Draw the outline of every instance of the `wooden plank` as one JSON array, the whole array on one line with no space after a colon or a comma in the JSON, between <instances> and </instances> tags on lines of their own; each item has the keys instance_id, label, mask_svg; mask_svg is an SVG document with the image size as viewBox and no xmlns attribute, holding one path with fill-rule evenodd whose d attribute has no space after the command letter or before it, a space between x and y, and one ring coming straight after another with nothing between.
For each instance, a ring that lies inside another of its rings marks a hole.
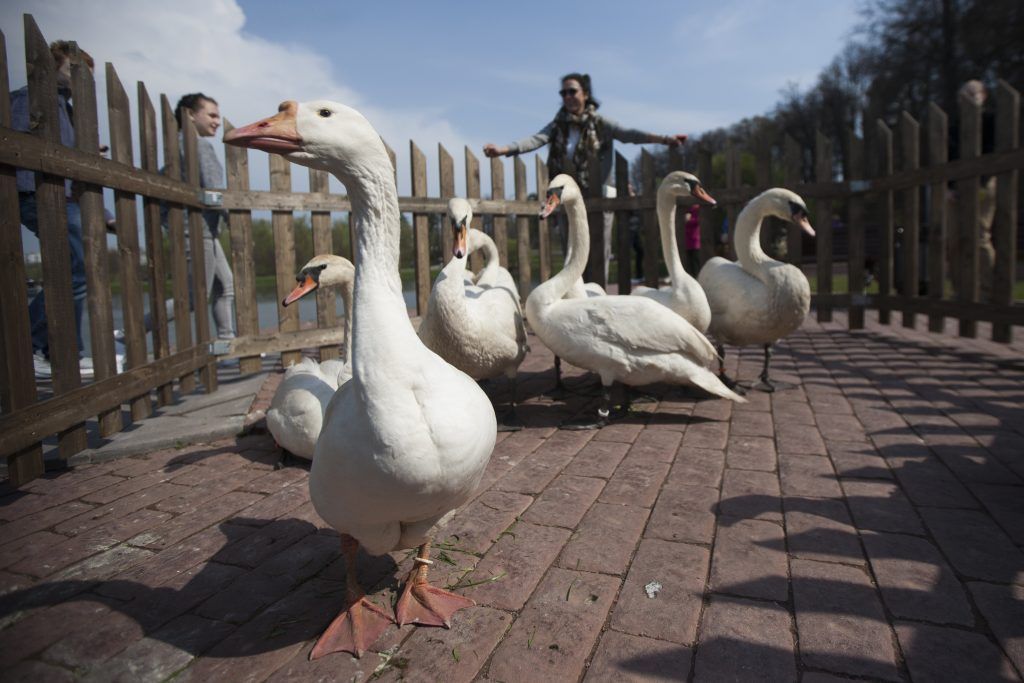
<instances>
[{"instance_id":1,"label":"wooden plank","mask_svg":"<svg viewBox=\"0 0 1024 683\"><path fill-rule=\"evenodd\" d=\"M954 283L957 299L962 302L979 302L979 181L977 176L961 179L956 183L959 231L957 240L959 253L958 264L959 275ZM961 158L974 159L981 154L981 107L964 94L959 97L959 145ZM973 338L977 336L976 320L961 319L959 323L959 334L964 337Z\"/></svg>"},{"instance_id":2,"label":"wooden plank","mask_svg":"<svg viewBox=\"0 0 1024 683\"><path fill-rule=\"evenodd\" d=\"M848 290L852 296L864 293L865 229L865 199L863 195L852 195L848 202L847 230L848 244ZM863 180L866 175L864 148L864 141L852 129L848 133L850 180ZM849 306L848 319L849 329L864 329L864 305L854 302Z\"/></svg>"},{"instance_id":3,"label":"wooden plank","mask_svg":"<svg viewBox=\"0 0 1024 683\"><path fill-rule=\"evenodd\" d=\"M246 209L231 209L228 218L232 256L232 271L234 279L237 332L239 336L259 334L258 307L255 267L253 254L252 213ZM225 144L226 179L229 190L248 191L250 182L249 177L248 152L246 148ZM261 358L257 355L240 357L240 374L245 375L259 372L262 368ZM225 133L235 127L228 121L224 122Z\"/></svg>"},{"instance_id":4,"label":"wooden plank","mask_svg":"<svg viewBox=\"0 0 1024 683\"><path fill-rule=\"evenodd\" d=\"M726 185L727 189L736 190L741 186L740 149L734 144L730 143L726 148L725 161ZM728 245L727 258L736 259L735 236L735 225L741 206L736 202L725 199L725 209L728 222Z\"/></svg>"},{"instance_id":5,"label":"wooden plank","mask_svg":"<svg viewBox=\"0 0 1024 683\"><path fill-rule=\"evenodd\" d=\"M492 219L493 231L493 238L496 244L499 257L499 264L507 269L509 264L508 255L508 239L507 218L502 215L494 215ZM490 157L491 195L492 199L505 200L505 170L502 158L498 157Z\"/></svg>"},{"instance_id":6,"label":"wooden plank","mask_svg":"<svg viewBox=\"0 0 1024 683\"><path fill-rule=\"evenodd\" d=\"M149 197L143 197L143 207L146 247L146 269L148 281L154 359L170 356L168 321L164 300L164 289L167 274L163 251L163 235L161 226L159 201ZM158 172L156 113L143 81L137 83L137 100L139 104L139 124L141 164L146 171ZM174 402L173 385L169 383L157 388L157 403L161 406ZM103 343L110 336L101 332L113 328L111 324L102 326L98 330L93 326L93 353L95 362L97 342ZM97 366L97 380L101 377ZM108 361L114 361L112 352ZM76 113L78 109L78 101L76 96ZM111 375L104 374L103 379ZM102 235L97 231L97 238Z\"/></svg>"},{"instance_id":7,"label":"wooden plank","mask_svg":"<svg viewBox=\"0 0 1024 683\"><path fill-rule=\"evenodd\" d=\"M832 214L831 204L828 200L818 199L816 203L815 226L816 235L815 239L817 274L817 292L823 294L832 294L832 264L833 243ZM821 131L817 129L815 151L815 176L819 182L831 181L832 171L832 143ZM827 303L817 308L817 321L829 323L832 319L832 311Z\"/></svg>"},{"instance_id":8,"label":"wooden plank","mask_svg":"<svg viewBox=\"0 0 1024 683\"><path fill-rule=\"evenodd\" d=\"M991 298L991 303L998 306L1008 306L1013 304L1013 291L1016 280L1018 195L1019 189L1019 172L1015 170L999 174L996 178L996 209L992 231L992 238L995 256ZM1018 91L1003 80L999 80L996 89L996 150L1004 152L1018 148L1020 143L1020 97ZM1008 324L993 324L992 335L993 341L1008 343L1013 341L1012 330Z\"/></svg>"},{"instance_id":9,"label":"wooden plank","mask_svg":"<svg viewBox=\"0 0 1024 683\"><path fill-rule=\"evenodd\" d=\"M880 193L877 199L878 223L880 231L880 251L876 269L876 274L882 302L879 306L878 318L881 324L890 324L891 312L887 302L893 290L893 259L894 221L894 198L892 190L885 190ZM893 138L891 129L880 119L876 120L876 129L878 173L883 177L892 174L894 169Z\"/></svg>"},{"instance_id":10,"label":"wooden plank","mask_svg":"<svg viewBox=\"0 0 1024 683\"><path fill-rule=\"evenodd\" d=\"M630 294L632 283L632 236L629 225L631 212L623 210L616 212L617 238L617 274L618 294L623 295ZM626 198L629 194L629 172L628 163L624 156L616 151L615 156L615 175L617 195Z\"/></svg>"},{"instance_id":11,"label":"wooden plank","mask_svg":"<svg viewBox=\"0 0 1024 683\"><path fill-rule=\"evenodd\" d=\"M607 286L605 271L605 248L604 215L593 200L598 200L602 198L602 179L599 159L595 154L588 159L590 183L587 194L587 219L590 238L590 251L584 276L585 282L595 282L603 288Z\"/></svg>"},{"instance_id":12,"label":"wooden plank","mask_svg":"<svg viewBox=\"0 0 1024 683\"><path fill-rule=\"evenodd\" d=\"M523 302L528 296L532 287L531 249L530 232L530 221L528 215L520 213L516 217L517 264L518 284L518 293ZM513 160L515 197L517 201L526 201L528 195L525 164L518 155Z\"/></svg>"},{"instance_id":13,"label":"wooden plank","mask_svg":"<svg viewBox=\"0 0 1024 683\"><path fill-rule=\"evenodd\" d=\"M719 231L714 219L714 214L708 206L700 212L700 229L701 237L700 258L702 267L711 258L715 255L715 248L718 243ZM710 149L702 146L698 150L697 156L698 166L698 176L702 182L712 182L712 155Z\"/></svg>"},{"instance_id":14,"label":"wooden plank","mask_svg":"<svg viewBox=\"0 0 1024 683\"><path fill-rule=\"evenodd\" d=\"M919 240L920 210L919 187L911 187L902 192L902 221L903 235L901 243L902 281L902 295L906 298L913 298L919 296L920 269L919 265L920 255ZM913 171L920 167L920 127L917 121L904 110L900 118L900 132L903 170ZM915 325L915 312L910 309L904 309L902 319L902 323L905 328L913 329Z\"/></svg>"},{"instance_id":15,"label":"wooden plank","mask_svg":"<svg viewBox=\"0 0 1024 683\"><path fill-rule=\"evenodd\" d=\"M429 249L429 216L424 214L413 214L414 259L416 298L416 306L417 314L422 316L426 314L431 288L431 280ZM410 143L411 177L413 196L427 196L427 178L426 159L424 154L412 140Z\"/></svg>"},{"instance_id":16,"label":"wooden plank","mask_svg":"<svg viewBox=\"0 0 1024 683\"><path fill-rule=\"evenodd\" d=\"M464 150L466 182L466 198L470 200L480 198L481 194L480 172L479 161L467 145ZM478 273L483 265L483 258L480 253L475 253L470 256L469 267L474 273ZM475 209L470 228L482 230L482 218L480 212Z\"/></svg>"},{"instance_id":17,"label":"wooden plank","mask_svg":"<svg viewBox=\"0 0 1024 683\"><path fill-rule=\"evenodd\" d=\"M313 211L311 217L313 251L314 255L334 253L331 230L331 212ZM335 328L338 324L336 310L336 288L318 288L316 292L317 318L318 327L322 329ZM326 171L309 169L309 186L312 193L329 194L329 177ZM327 344L318 349L320 362L341 357L338 344Z\"/></svg>"},{"instance_id":18,"label":"wooden plank","mask_svg":"<svg viewBox=\"0 0 1024 683\"><path fill-rule=\"evenodd\" d=\"M447 201L456 196L453 158L439 142L438 147L440 194L442 199L447 205ZM450 220L447 216L447 208L443 213L441 242L442 246L441 255L441 264L445 263L451 257L453 248L453 240Z\"/></svg>"},{"instance_id":19,"label":"wooden plank","mask_svg":"<svg viewBox=\"0 0 1024 683\"><path fill-rule=\"evenodd\" d=\"M272 227L274 236L275 264L277 295L278 329L282 332L295 331L299 329L298 306L284 307L281 303L293 288L294 278L297 271L293 219L292 211L274 211L272 215ZM284 157L272 153L269 157L270 182L271 188L277 191L287 192L291 190L291 165ZM291 351L282 354L282 365L286 368L301 360L301 352Z\"/></svg>"},{"instance_id":20,"label":"wooden plank","mask_svg":"<svg viewBox=\"0 0 1024 683\"><path fill-rule=\"evenodd\" d=\"M32 362L32 351L28 310L25 304L25 272L15 171L12 166L0 165L0 263L5 264L0 270L0 412L10 413L32 405L36 399L36 387ZM43 474L45 468L40 444L31 441L23 449L6 454L8 479L13 486L18 487ZM0 30L0 94L10 92L8 76L6 42L4 34ZM0 126L9 127L11 123L10 98L0 95Z\"/></svg>"},{"instance_id":21,"label":"wooden plank","mask_svg":"<svg viewBox=\"0 0 1024 683\"><path fill-rule=\"evenodd\" d=\"M328 328L314 328L288 332L274 332L234 338L226 341L228 351L217 355L221 359L240 357L261 353L276 353L328 346L336 347L345 341L345 330L343 324Z\"/></svg>"},{"instance_id":22,"label":"wooden plank","mask_svg":"<svg viewBox=\"0 0 1024 683\"><path fill-rule=\"evenodd\" d=\"M785 186L800 195L806 201L808 197L805 192L796 189L801 180L801 161L802 153L799 145L794 138L787 134L784 139L783 162L783 174ZM803 233L799 227L791 223L787 223L787 262L801 268L803 260Z\"/></svg>"},{"instance_id":23,"label":"wooden plank","mask_svg":"<svg viewBox=\"0 0 1024 683\"><path fill-rule=\"evenodd\" d=\"M644 284L649 287L657 288L659 279L660 232L658 227L656 211L652 209L642 212L642 236L644 251ZM641 171L642 183L641 194L650 199L655 199L657 191L653 156L644 148L641 153Z\"/></svg>"},{"instance_id":24,"label":"wooden plank","mask_svg":"<svg viewBox=\"0 0 1024 683\"><path fill-rule=\"evenodd\" d=\"M35 194L45 290L45 312L48 331L53 390L56 395L72 391L80 386L78 333L73 304L67 217L66 186L64 178L41 173L36 175L36 190ZM26 63L28 72L29 102L32 113L40 117L34 120L37 136L54 144L61 144L59 122L55 64L47 43L30 15L25 14ZM84 425L74 425L58 437L60 458L66 459L87 446Z\"/></svg>"},{"instance_id":25,"label":"wooden plank","mask_svg":"<svg viewBox=\"0 0 1024 683\"><path fill-rule=\"evenodd\" d=\"M145 392L151 387L165 384L186 373L193 372L208 360L206 348L192 347L151 363L121 373L104 380L86 385L72 391L32 405L10 414L0 416L0 454L9 454L36 442L42 437L81 422L99 410L108 410Z\"/></svg>"},{"instance_id":26,"label":"wooden plank","mask_svg":"<svg viewBox=\"0 0 1024 683\"><path fill-rule=\"evenodd\" d=\"M118 244L126 354L125 368L136 368L146 364L148 360L144 325L143 282L140 270L140 247L135 194L115 191L115 209ZM106 69L108 114L111 138L111 158L125 165L133 165L133 150L130 119L131 113L127 95L112 64L107 62ZM130 403L130 412L132 420L142 420L153 413L148 388L145 393L132 399Z\"/></svg>"},{"instance_id":27,"label":"wooden plank","mask_svg":"<svg viewBox=\"0 0 1024 683\"><path fill-rule=\"evenodd\" d=\"M688 212L689 204L681 204L677 201L677 210L675 216L675 221L674 228L676 235L676 240L678 245L683 245L685 256L685 246L686 242L685 235L686 216ZM667 162L668 172L679 171L684 170L683 166L682 147L668 147L667 154ZM666 263L666 271L667 269L666 255L662 253L662 261ZM696 273L691 274L696 277Z\"/></svg>"},{"instance_id":28,"label":"wooden plank","mask_svg":"<svg viewBox=\"0 0 1024 683\"><path fill-rule=\"evenodd\" d=\"M549 220L537 218L538 232L539 264L539 273L540 283L551 278L551 258L550 225ZM542 204L545 200L549 181L547 167L539 155L535 155L535 170L536 176L538 204ZM533 214L539 216L539 206L534 206Z\"/></svg>"},{"instance_id":29,"label":"wooden plank","mask_svg":"<svg viewBox=\"0 0 1024 683\"><path fill-rule=\"evenodd\" d=\"M944 183L930 185L928 238L927 245L928 299L943 299L946 274L947 230L947 216L948 194ZM930 165L945 164L948 160L948 120L944 111L934 103L930 103L928 111L928 160ZM928 329L933 332L944 332L944 317L936 311L928 313Z\"/></svg>"},{"instance_id":30,"label":"wooden plank","mask_svg":"<svg viewBox=\"0 0 1024 683\"><path fill-rule=\"evenodd\" d=\"M755 186L760 192L771 187L771 142L768 135L762 132L754 141L754 164ZM776 259L780 257L775 247L775 240L776 232L781 229L779 219L772 216L766 216L762 221L760 237L761 246L765 253ZM680 244L684 243L680 238Z\"/></svg>"},{"instance_id":31,"label":"wooden plank","mask_svg":"<svg viewBox=\"0 0 1024 683\"><path fill-rule=\"evenodd\" d=\"M934 309L946 317L964 318L979 322L1001 323L1017 326L1024 325L1024 305L998 306L976 302L966 303L953 300L932 300L923 297L911 298L895 295L884 297L880 295L857 296L858 303L868 308L911 309L920 314L928 314ZM812 295L812 305L826 304L833 307L848 307L853 296L848 293L835 293L830 295Z\"/></svg>"},{"instance_id":32,"label":"wooden plank","mask_svg":"<svg viewBox=\"0 0 1024 683\"><path fill-rule=\"evenodd\" d=\"M228 209L299 211L351 211L352 205L348 197L340 195L324 195L317 193L258 191L254 190L240 191L229 190L222 193L222 207ZM474 209L474 213L502 215L506 216L524 212L531 214L536 210L535 202L529 201L483 199L466 197ZM420 197L398 196L400 213L444 213L447 209L447 199L438 197ZM617 198L594 198L588 203L597 209L614 211L624 207ZM641 197L625 200L626 207L632 209L653 208L653 204ZM835 185L837 196L843 196L848 192L845 186Z\"/></svg>"},{"instance_id":33,"label":"wooden plank","mask_svg":"<svg viewBox=\"0 0 1024 683\"><path fill-rule=\"evenodd\" d=\"M169 203L167 214L168 236L170 248L170 267L174 308L175 332L175 349L180 352L193 346L192 323L190 310L189 281L184 212L181 204ZM164 165L167 175L176 180L182 179L181 155L178 131L178 126L166 95L161 95L161 109L164 155ZM196 388L196 380L192 371L178 378L181 394L191 394Z\"/></svg>"}]
</instances>

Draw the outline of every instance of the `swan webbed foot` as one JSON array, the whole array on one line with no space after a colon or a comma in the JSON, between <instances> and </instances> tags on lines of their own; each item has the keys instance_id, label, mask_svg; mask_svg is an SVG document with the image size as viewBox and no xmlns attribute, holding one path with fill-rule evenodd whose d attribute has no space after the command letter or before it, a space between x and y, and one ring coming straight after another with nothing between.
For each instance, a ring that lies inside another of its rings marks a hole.
<instances>
[{"instance_id":1,"label":"swan webbed foot","mask_svg":"<svg viewBox=\"0 0 1024 683\"><path fill-rule=\"evenodd\" d=\"M519 416L514 406L503 414L498 419L497 431L502 432L513 432L522 430L526 425Z\"/></svg>"},{"instance_id":2,"label":"swan webbed foot","mask_svg":"<svg viewBox=\"0 0 1024 683\"><path fill-rule=\"evenodd\" d=\"M348 652L359 658L394 621L386 612L362 595L352 603L337 616L318 639L309 656L310 661L335 652Z\"/></svg>"},{"instance_id":3,"label":"swan webbed foot","mask_svg":"<svg viewBox=\"0 0 1024 683\"><path fill-rule=\"evenodd\" d=\"M603 417L599 414L595 416L583 416L566 420L559 425L559 429L570 430L588 430L601 429L609 423L609 415Z\"/></svg>"},{"instance_id":4,"label":"swan webbed foot","mask_svg":"<svg viewBox=\"0 0 1024 683\"><path fill-rule=\"evenodd\" d=\"M725 386L741 396L746 394L746 388L742 386L723 372L719 374L719 379Z\"/></svg>"}]
</instances>

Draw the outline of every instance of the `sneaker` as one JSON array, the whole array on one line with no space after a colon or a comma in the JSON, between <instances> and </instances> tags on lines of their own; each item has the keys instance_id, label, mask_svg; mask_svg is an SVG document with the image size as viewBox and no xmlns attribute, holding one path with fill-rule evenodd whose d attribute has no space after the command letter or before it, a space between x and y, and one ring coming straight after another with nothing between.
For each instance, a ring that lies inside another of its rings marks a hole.
<instances>
[{"instance_id":1,"label":"sneaker","mask_svg":"<svg viewBox=\"0 0 1024 683\"><path fill-rule=\"evenodd\" d=\"M92 379L95 374L92 357L81 357L79 362L80 372L81 379Z\"/></svg>"},{"instance_id":2,"label":"sneaker","mask_svg":"<svg viewBox=\"0 0 1024 683\"><path fill-rule=\"evenodd\" d=\"M124 353L116 353L115 356L116 369L116 373L121 374L124 370L124 365L126 357Z\"/></svg>"},{"instance_id":3,"label":"sneaker","mask_svg":"<svg viewBox=\"0 0 1024 683\"><path fill-rule=\"evenodd\" d=\"M47 379L51 378L52 374L52 369L49 360L40 352L33 353L34 370L36 378Z\"/></svg>"}]
</instances>

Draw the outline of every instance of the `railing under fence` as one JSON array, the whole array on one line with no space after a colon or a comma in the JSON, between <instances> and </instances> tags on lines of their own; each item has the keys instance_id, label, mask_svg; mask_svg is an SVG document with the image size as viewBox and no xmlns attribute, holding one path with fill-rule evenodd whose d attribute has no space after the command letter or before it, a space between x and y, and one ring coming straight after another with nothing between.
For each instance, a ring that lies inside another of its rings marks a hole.
<instances>
[{"instance_id":1,"label":"railing under fence","mask_svg":"<svg viewBox=\"0 0 1024 683\"><path fill-rule=\"evenodd\" d=\"M99 436L108 436L174 400L174 391L194 392L198 380L207 392L217 390L216 358L238 357L243 375L261 369L260 353L281 353L285 365L295 361L303 348L317 348L321 359L336 357L342 336L332 292L318 292L316 329L300 329L296 307L277 307L277 332L259 330L252 211L271 211L278 301L292 288L296 267L294 212L310 212L314 253L332 252L331 214L352 209L346 196L330 192L325 172L309 171L309 192L292 192L291 164L271 154L269 191L253 191L246 149L225 148L227 187L215 197L199 188L195 129L185 116L179 151L179 131L166 96L160 98L160 122L144 85L138 82L140 166L134 166L128 98L112 65L106 65L110 160L100 155L95 86L90 70L76 58L72 70L76 149L61 146L57 128L55 68L47 44L30 15L25 17L26 55L34 129L29 133L12 130L8 100L0 98L0 359L0 455L6 457L11 483L21 484L43 473L42 440L56 436L58 457L65 459L86 447L85 421L96 419ZM799 165L804 152L791 137L784 140L773 170L773 149L764 140L748 148L755 158L753 185L741 184L739 144L725 150L725 186L712 184L712 153L699 149L696 170L720 204L720 211L701 211L701 263L715 254L723 213L732 226L743 203L767 187L783 184L809 200L815 230L816 316L829 321L834 308L848 308L850 328L863 327L865 308L877 308L884 324L899 310L904 325L913 326L916 315L928 315L930 330L940 331L945 317L959 318L960 334L975 337L977 321L991 322L995 341L1009 342L1013 325L1024 325L1024 308L1013 301L1019 212L1019 170L1024 164L1024 152L1019 145L1019 95L1003 82L996 92L996 152L980 155L981 109L964 99L959 108L961 159L947 162L947 114L932 105L927 122L928 165L920 165L919 124L905 112L896 131L877 121L871 150L851 131L849 177L836 182L829 140L819 133L813 153L815 182L802 182ZM535 183L528 188L525 160L513 158L511 184L506 186L506 160L490 159L490 199L482 195L479 159L466 147L462 196L471 199L477 229L487 217L504 267L512 261L522 297L529 295L535 260L540 281L550 277L560 251L549 223L536 217L547 183L547 167L534 155ZM629 196L630 164L618 153L615 160L616 198L589 197L592 265L602 263L604 248L603 211L617 216L613 244L618 292L629 293L633 281L630 215L639 215L645 284L656 287L662 263L656 200L655 159L645 151L640 156L638 195ZM438 197L428 196L427 157L410 141L411 196L399 197L400 210L412 216L414 281L416 312L424 312L431 284L432 253L450 254L450 230L430 231L430 216L443 215L457 185L452 154L438 144ZM53 379L43 392L35 381L26 299L26 276L14 169L34 170ZM185 229L201 223L201 210L213 202L227 211L235 289L237 339L213 341L209 327L205 287L195 287L192 314L187 281L205 282L201 231ZM83 222L94 380L83 384L79 371L67 243L65 179L72 179ZM119 277L127 356L123 372L116 370L103 188L113 189ZM989 299L980 302L978 187L980 175L996 177L991 238L995 253ZM785 261L806 264L800 232L792 225L785 230ZM835 253L847 254L847 291L834 292ZM173 293L175 326L172 340L163 300L167 279ZM0 90L8 90L6 45L0 33ZM866 292L865 259L874 258L877 292ZM831 219L836 211L846 219L844 244L837 244ZM951 258L958 269L954 299L945 290ZM918 230L927 233L925 268L920 270ZM145 268L135 202L142 198ZM668 169L682 169L682 158L670 149ZM594 267L587 277L605 286L603 268ZM953 181L959 198L954 206L947 201L947 186ZM952 236L946 225L956 209L959 228ZM897 225L904 230L898 259L894 248ZM900 141L901 168L895 169L894 136ZM921 188L925 188L927 221L921 221ZM153 318L148 332L142 315L147 307ZM678 211L675 229L682 230L685 211ZM163 144L163 165L158 162L158 138ZM164 232L171 249L164 258ZM184 240L191 240L191 265Z\"/></svg>"}]
</instances>

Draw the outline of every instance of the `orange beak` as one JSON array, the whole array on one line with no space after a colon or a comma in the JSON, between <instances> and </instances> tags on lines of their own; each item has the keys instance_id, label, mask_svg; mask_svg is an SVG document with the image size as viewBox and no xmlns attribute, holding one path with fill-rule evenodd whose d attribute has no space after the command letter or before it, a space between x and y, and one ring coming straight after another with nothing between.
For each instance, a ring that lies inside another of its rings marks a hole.
<instances>
[{"instance_id":1,"label":"orange beak","mask_svg":"<svg viewBox=\"0 0 1024 683\"><path fill-rule=\"evenodd\" d=\"M539 217L545 219L549 217L556 210L560 203L560 197L555 193L553 192L548 195L545 203L540 212Z\"/></svg>"},{"instance_id":2,"label":"orange beak","mask_svg":"<svg viewBox=\"0 0 1024 683\"><path fill-rule=\"evenodd\" d=\"M287 101L280 104L278 114L249 125L233 129L225 133L223 140L227 144L281 154L301 151L302 139L297 132L296 119L298 104L294 101Z\"/></svg>"},{"instance_id":3,"label":"orange beak","mask_svg":"<svg viewBox=\"0 0 1024 683\"><path fill-rule=\"evenodd\" d=\"M285 298L282 302L282 306L287 306L301 298L310 292L318 288L319 284L311 277L307 275L304 281L300 282Z\"/></svg>"},{"instance_id":4,"label":"orange beak","mask_svg":"<svg viewBox=\"0 0 1024 683\"><path fill-rule=\"evenodd\" d=\"M816 233L811 225L807 216L805 215L801 215L799 216L794 216L794 222L810 236L815 237Z\"/></svg>"},{"instance_id":5,"label":"orange beak","mask_svg":"<svg viewBox=\"0 0 1024 683\"><path fill-rule=\"evenodd\" d=\"M717 204L716 200L712 197L707 192L701 185L696 185L693 193L695 197L713 206Z\"/></svg>"},{"instance_id":6,"label":"orange beak","mask_svg":"<svg viewBox=\"0 0 1024 683\"><path fill-rule=\"evenodd\" d=\"M464 258L468 253L468 231L463 221L455 228L453 235L453 256L456 258Z\"/></svg>"}]
</instances>

